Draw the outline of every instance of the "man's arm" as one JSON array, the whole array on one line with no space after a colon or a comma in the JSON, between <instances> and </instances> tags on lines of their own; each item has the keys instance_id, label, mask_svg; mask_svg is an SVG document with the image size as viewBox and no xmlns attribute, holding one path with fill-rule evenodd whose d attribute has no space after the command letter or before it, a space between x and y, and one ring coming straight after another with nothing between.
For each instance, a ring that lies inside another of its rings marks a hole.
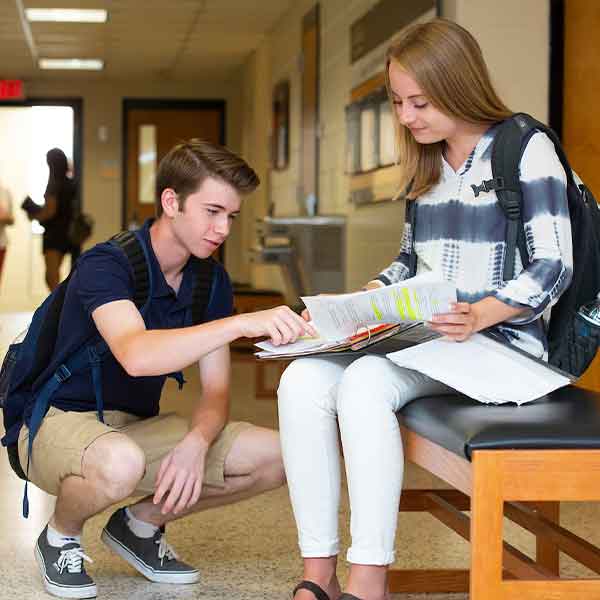
<instances>
[{"instance_id":1,"label":"man's arm","mask_svg":"<svg viewBox=\"0 0 600 600\"><path fill-rule=\"evenodd\" d=\"M92 314L95 325L117 360L131 376L161 375L180 370L240 337L255 337L268 336L275 345L294 341L303 334L316 335L314 329L303 319L285 305L273 309L238 315L194 326L175 329L147 330L141 315L131 300L117 300L105 304L95 309Z\"/></svg>"},{"instance_id":2,"label":"man's arm","mask_svg":"<svg viewBox=\"0 0 600 600\"><path fill-rule=\"evenodd\" d=\"M201 358L199 362L199 368L202 387L202 398L193 413L191 420L191 431L200 436L205 440L209 447L222 430L228 419L229 409L230 374L231 370L229 345L226 345Z\"/></svg>"},{"instance_id":3,"label":"man's arm","mask_svg":"<svg viewBox=\"0 0 600 600\"><path fill-rule=\"evenodd\" d=\"M196 504L201 493L206 455L210 446L226 424L229 406L230 362L229 346L224 346L203 357L199 362L202 391L202 395L192 415L190 431L186 436L162 461L157 476L155 487L154 503L158 504L164 500L161 512L167 514L172 511L177 513Z\"/></svg>"}]
</instances>

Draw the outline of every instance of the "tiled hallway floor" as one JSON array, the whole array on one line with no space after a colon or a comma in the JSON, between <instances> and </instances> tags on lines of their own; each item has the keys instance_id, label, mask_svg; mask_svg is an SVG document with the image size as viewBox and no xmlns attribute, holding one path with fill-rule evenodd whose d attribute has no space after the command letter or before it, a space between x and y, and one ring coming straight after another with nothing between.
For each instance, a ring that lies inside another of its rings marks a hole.
<instances>
[{"instance_id":1,"label":"tiled hallway floor","mask_svg":"<svg viewBox=\"0 0 600 600\"><path fill-rule=\"evenodd\" d=\"M99 598L106 600L169 600L173 599L232 600L287 599L301 572L296 542L296 533L286 489L283 488L240 504L202 513L169 525L169 540L181 556L201 569L204 578L199 585L176 587L149 583L99 541L100 530L110 515L111 510L94 518L88 523L84 533L84 548L94 563L88 567L98 586ZM43 590L33 556L34 542L52 510L54 499L34 489L30 493L31 515L27 521L21 518L22 483L11 472L5 452L0 452L0 526L3 534L0 538L0 600L19 598L33 600L50 598ZM464 568L468 562L468 544L427 515L401 515L397 541L398 566L405 568L431 567ZM234 371L232 418L272 427L276 426L276 406L274 400L257 400L254 395L254 365L250 362L235 362ZM600 507L596 505L563 505L563 522L581 535L587 534L592 543L600 543ZM165 408L189 412L191 399L198 390L197 376L191 370L186 377L191 383L180 394L169 384L167 388ZM0 314L0 350L2 357L7 345L27 323L28 315ZM406 480L406 487L441 486L421 470L408 466ZM509 540L521 550L530 552L533 545L531 536L507 525ZM396 600L464 600L464 594L443 595L397 595ZM345 498L340 516L344 549L348 546L348 511ZM563 559L563 574L576 576L591 576L569 560ZM340 560L340 575L343 580L346 575L345 561Z\"/></svg>"}]
</instances>

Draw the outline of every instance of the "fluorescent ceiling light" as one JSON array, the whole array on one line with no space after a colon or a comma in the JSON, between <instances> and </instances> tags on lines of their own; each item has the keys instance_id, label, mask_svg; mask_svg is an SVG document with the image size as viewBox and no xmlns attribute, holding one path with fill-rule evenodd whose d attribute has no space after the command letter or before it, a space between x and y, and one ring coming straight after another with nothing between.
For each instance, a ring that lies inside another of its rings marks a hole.
<instances>
[{"instance_id":1,"label":"fluorescent ceiling light","mask_svg":"<svg viewBox=\"0 0 600 600\"><path fill-rule=\"evenodd\" d=\"M106 23L108 15L107 11L102 9L51 9L31 8L25 10L26 17L31 22L70 22L93 23Z\"/></svg>"},{"instance_id":2,"label":"fluorescent ceiling light","mask_svg":"<svg viewBox=\"0 0 600 600\"><path fill-rule=\"evenodd\" d=\"M102 70L104 67L104 61L99 59L57 59L41 58L38 63L39 69L51 69L74 70Z\"/></svg>"}]
</instances>

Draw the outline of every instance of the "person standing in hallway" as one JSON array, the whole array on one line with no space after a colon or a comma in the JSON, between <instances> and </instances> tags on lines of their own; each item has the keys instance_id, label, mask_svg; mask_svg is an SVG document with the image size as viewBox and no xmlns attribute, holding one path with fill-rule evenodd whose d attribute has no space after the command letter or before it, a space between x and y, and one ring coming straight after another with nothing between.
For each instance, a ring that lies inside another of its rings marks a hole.
<instances>
[{"instance_id":1,"label":"person standing in hallway","mask_svg":"<svg viewBox=\"0 0 600 600\"><path fill-rule=\"evenodd\" d=\"M8 243L8 238L6 228L14 224L13 208L12 197L8 189L0 185L0 282L2 277L3 267L6 255Z\"/></svg>"},{"instance_id":2,"label":"person standing in hallway","mask_svg":"<svg viewBox=\"0 0 600 600\"><path fill-rule=\"evenodd\" d=\"M227 149L194 139L172 149L161 161L156 176L156 219L149 219L136 234L145 251L153 291L143 317L134 302L136 292L131 264L121 249L107 241L82 254L66 287L54 353L46 370L52 376L82 345L104 340L110 350L101 363L103 411L99 409L96 381L89 371L71 374L50 399L50 407L28 452L33 397L30 401L18 439L19 462L34 484L57 498L54 514L36 542L35 555L46 591L59 597L80 598L96 597L97 587L83 565L88 558L81 545L82 529L89 518L134 494L144 496L138 501L113 513L102 532L102 541L153 583L191 584L199 580L199 571L181 560L166 540L165 524L194 512L238 501L280 486L285 482L278 433L246 423L228 423L230 380L229 343L238 338L268 336L277 344L293 341L301 335L315 333L310 324L286 306L233 317L233 294L229 278L223 267L210 257L228 237L233 220L240 213L242 196L253 191L259 182L255 172L240 158ZM190 422L174 414L159 414L160 395L167 375L184 383L180 370L198 362L203 395L196 401ZM209 261L212 265L208 304L200 324L192 325L197 262L193 257Z\"/></svg>"},{"instance_id":3,"label":"person standing in hallway","mask_svg":"<svg viewBox=\"0 0 600 600\"><path fill-rule=\"evenodd\" d=\"M74 208L78 191L76 181L68 175L69 168L67 158L64 152L58 148L53 148L47 152L46 158L49 169L49 175L47 187L44 194L45 204L40 210L27 213L30 219L36 218L44 228L43 241L43 251L45 266L45 281L51 293L60 283L60 268L65 254L71 253L73 261L79 254L79 249L74 247L69 240L68 233L74 214Z\"/></svg>"},{"instance_id":4,"label":"person standing in hallway","mask_svg":"<svg viewBox=\"0 0 600 600\"><path fill-rule=\"evenodd\" d=\"M408 209L399 256L364 288L375 288L404 280L417 273L435 272L443 280L456 284L458 300L450 313L435 316L429 327L459 342L488 327L515 346L547 361L545 317L571 281L573 270L572 244L565 171L548 136L538 129L527 142L518 168L523 199L522 217L527 239L528 267L517 259L511 279L503 281L507 221L494 190L476 196L472 188L492 178L491 151L499 123L513 114L494 91L479 45L470 33L452 21L438 19L406 28L387 52L385 70L388 95L395 120L399 150L399 188L405 196ZM283 374L278 391L280 434L289 491L299 534L299 544L304 563L304 578L294 591L295 600L387 600L387 569L395 559L395 538L403 474L403 445L396 413L416 398L453 392L450 388L418 372L400 367L384 357L368 355L360 357L311 357L294 361ZM343 595L335 572L339 550L338 517L341 478L338 429L341 439L349 492L352 544L346 556L352 567Z\"/></svg>"}]
</instances>

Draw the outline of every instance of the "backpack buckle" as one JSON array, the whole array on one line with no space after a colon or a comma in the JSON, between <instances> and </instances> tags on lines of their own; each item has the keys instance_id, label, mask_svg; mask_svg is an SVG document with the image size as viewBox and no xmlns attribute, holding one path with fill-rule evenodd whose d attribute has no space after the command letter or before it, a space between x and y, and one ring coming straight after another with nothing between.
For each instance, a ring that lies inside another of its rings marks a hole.
<instances>
[{"instance_id":1,"label":"backpack buckle","mask_svg":"<svg viewBox=\"0 0 600 600\"><path fill-rule=\"evenodd\" d=\"M59 368L55 371L54 376L60 384L61 383L62 383L71 377L71 371L66 367L67 366L63 364L58 367Z\"/></svg>"},{"instance_id":2,"label":"backpack buckle","mask_svg":"<svg viewBox=\"0 0 600 600\"><path fill-rule=\"evenodd\" d=\"M500 176L493 179L485 180L479 185L472 184L471 187L473 189L474 195L477 198L481 192L499 191L505 188L505 182L503 177Z\"/></svg>"}]
</instances>

